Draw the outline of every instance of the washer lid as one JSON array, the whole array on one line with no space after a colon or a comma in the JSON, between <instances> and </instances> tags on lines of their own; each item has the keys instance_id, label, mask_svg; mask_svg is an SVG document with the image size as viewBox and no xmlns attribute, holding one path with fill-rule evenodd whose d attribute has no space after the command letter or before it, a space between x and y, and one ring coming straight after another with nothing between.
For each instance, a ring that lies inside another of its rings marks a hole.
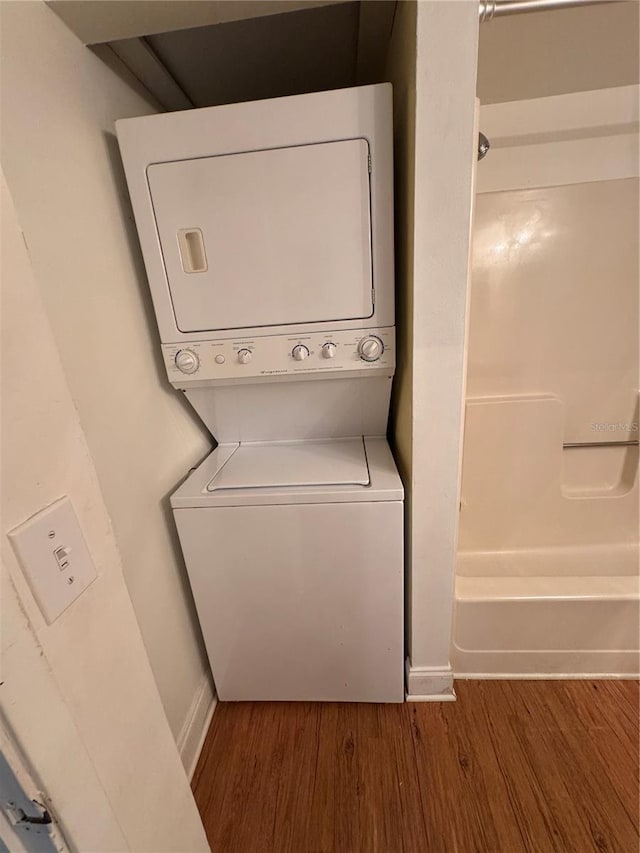
<instances>
[{"instance_id":1,"label":"washer lid","mask_svg":"<svg viewBox=\"0 0 640 853\"><path fill-rule=\"evenodd\" d=\"M353 485L366 486L370 484L369 470L362 438L315 441L276 442L253 444L240 444L205 487L210 492L223 490L282 487Z\"/></svg>"}]
</instances>

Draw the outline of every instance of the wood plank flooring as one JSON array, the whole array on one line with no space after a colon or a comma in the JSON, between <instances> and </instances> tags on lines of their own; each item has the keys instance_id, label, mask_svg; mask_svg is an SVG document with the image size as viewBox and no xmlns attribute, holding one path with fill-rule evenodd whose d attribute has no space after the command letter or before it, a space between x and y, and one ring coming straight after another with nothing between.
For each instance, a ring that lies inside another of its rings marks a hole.
<instances>
[{"instance_id":1,"label":"wood plank flooring","mask_svg":"<svg viewBox=\"0 0 640 853\"><path fill-rule=\"evenodd\" d=\"M193 789L213 853L521 853L588 853L637 853L640 847L638 832L638 681L496 681L456 682L457 703L392 705L284 703L221 703L216 710L193 781Z\"/></svg>"}]
</instances>

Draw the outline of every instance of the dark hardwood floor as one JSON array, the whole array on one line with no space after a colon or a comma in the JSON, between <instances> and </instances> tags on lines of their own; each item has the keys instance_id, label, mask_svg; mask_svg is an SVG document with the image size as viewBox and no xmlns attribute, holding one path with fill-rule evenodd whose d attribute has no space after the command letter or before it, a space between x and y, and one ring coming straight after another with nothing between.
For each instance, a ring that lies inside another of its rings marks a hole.
<instances>
[{"instance_id":1,"label":"dark hardwood floor","mask_svg":"<svg viewBox=\"0 0 640 853\"><path fill-rule=\"evenodd\" d=\"M612 681L496 681L456 682L457 703L396 705L233 703L218 706L192 783L213 853L453 853L520 853L608 851L615 853L638 853L638 682Z\"/></svg>"}]
</instances>

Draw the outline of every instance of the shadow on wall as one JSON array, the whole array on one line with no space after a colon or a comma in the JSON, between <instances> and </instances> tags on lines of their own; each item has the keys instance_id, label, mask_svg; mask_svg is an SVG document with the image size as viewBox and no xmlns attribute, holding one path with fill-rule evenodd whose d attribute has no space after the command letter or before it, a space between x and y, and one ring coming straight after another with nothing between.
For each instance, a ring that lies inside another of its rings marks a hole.
<instances>
[{"instance_id":1,"label":"shadow on wall","mask_svg":"<svg viewBox=\"0 0 640 853\"><path fill-rule=\"evenodd\" d=\"M145 325L148 336L149 348L152 355L158 385L164 393L173 395L178 400L193 422L207 435L213 446L217 445L183 394L172 388L167 379L165 366L162 357L160 340L145 269L135 226L134 217L126 187L124 171L116 136L110 133L103 133L109 164L113 178L113 185L116 190L131 260L138 285L138 290L144 313ZM192 593L170 503L170 495L180 485L179 481L171 491L160 498L159 503L175 561L178 570L177 575L194 631L197 635L200 652L205 660L206 654ZM210 453L208 449L203 457L197 461L196 466ZM191 473L186 471L185 479Z\"/></svg>"}]
</instances>

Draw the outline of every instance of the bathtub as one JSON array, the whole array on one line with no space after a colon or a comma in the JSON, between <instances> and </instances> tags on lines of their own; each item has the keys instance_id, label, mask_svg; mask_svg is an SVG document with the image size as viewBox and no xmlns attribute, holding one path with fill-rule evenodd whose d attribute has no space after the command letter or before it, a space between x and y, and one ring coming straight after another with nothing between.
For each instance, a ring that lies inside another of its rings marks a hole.
<instances>
[{"instance_id":1,"label":"bathtub","mask_svg":"<svg viewBox=\"0 0 640 853\"><path fill-rule=\"evenodd\" d=\"M470 399L467 403L459 547L456 578L452 664L456 677L526 677L637 676L639 672L640 600L638 530L638 446L563 448L564 408L562 400L546 395Z\"/></svg>"},{"instance_id":2,"label":"bathtub","mask_svg":"<svg viewBox=\"0 0 640 853\"><path fill-rule=\"evenodd\" d=\"M465 425L452 658L456 675L524 676L637 675L639 670L638 495L638 447L619 443L638 439L638 176L638 86L628 86L481 106L479 124L492 142L490 154L478 165L471 283ZM609 439L617 446L598 446Z\"/></svg>"}]
</instances>

